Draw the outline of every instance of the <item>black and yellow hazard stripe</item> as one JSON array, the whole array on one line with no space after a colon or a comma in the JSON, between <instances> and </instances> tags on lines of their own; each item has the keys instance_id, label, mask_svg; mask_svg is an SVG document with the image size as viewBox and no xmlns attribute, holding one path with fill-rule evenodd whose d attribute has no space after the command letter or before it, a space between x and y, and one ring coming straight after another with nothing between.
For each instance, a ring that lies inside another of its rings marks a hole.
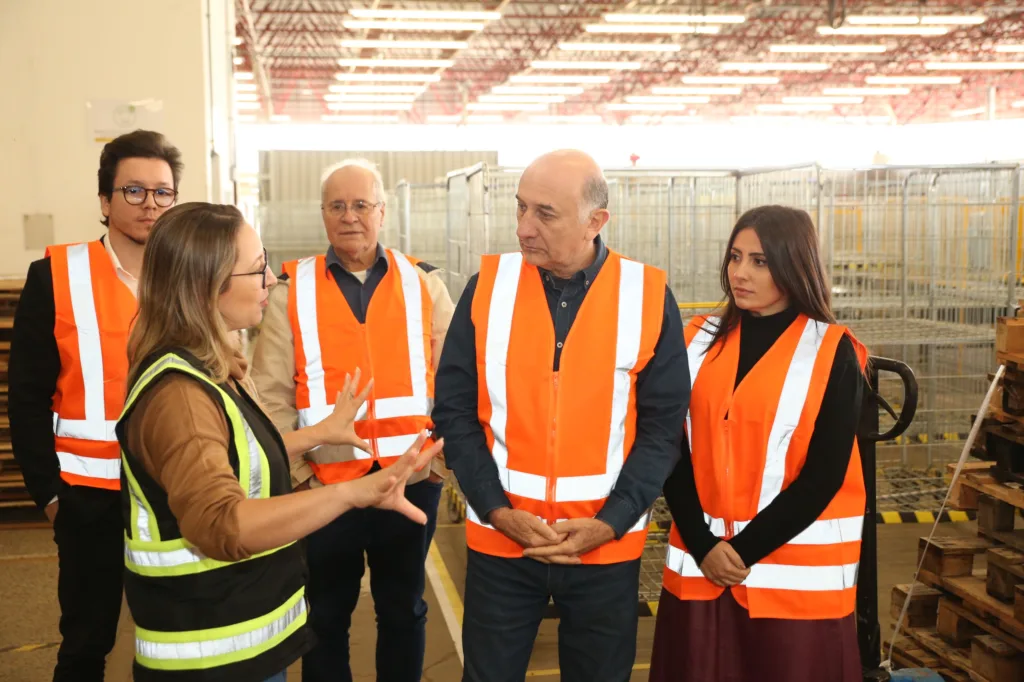
<instances>
[{"instance_id":1,"label":"black and yellow hazard stripe","mask_svg":"<svg viewBox=\"0 0 1024 682\"><path fill-rule=\"evenodd\" d=\"M936 514L932 511L886 511L876 513L876 524L892 524L911 523L934 524L936 520ZM975 520L977 516L977 511L968 511L946 510L942 514L938 522L962 522Z\"/></svg>"}]
</instances>

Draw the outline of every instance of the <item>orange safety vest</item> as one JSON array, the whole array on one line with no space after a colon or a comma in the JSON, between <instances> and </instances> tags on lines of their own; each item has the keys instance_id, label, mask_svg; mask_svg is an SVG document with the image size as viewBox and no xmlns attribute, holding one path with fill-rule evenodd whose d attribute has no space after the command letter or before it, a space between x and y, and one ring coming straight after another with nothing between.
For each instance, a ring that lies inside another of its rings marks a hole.
<instances>
[{"instance_id":1,"label":"orange safety vest","mask_svg":"<svg viewBox=\"0 0 1024 682\"><path fill-rule=\"evenodd\" d=\"M664 314L666 273L611 253L591 284L562 350L559 372L552 371L556 343L552 319L539 271L518 253L483 256L471 312L476 334L479 417L503 487L513 507L533 513L546 522L595 516L607 499L632 448L636 433L635 379L653 357ZM639 558L645 546L650 510L622 537L580 557L585 564L611 564ZM521 558L524 548L483 521L472 508L468 506L466 535L469 548L492 556Z\"/></svg>"},{"instance_id":2,"label":"orange safety vest","mask_svg":"<svg viewBox=\"0 0 1024 682\"><path fill-rule=\"evenodd\" d=\"M59 461L61 478L68 484L120 490L120 450L114 428L124 405L129 364L127 354L128 337L137 308L137 301L127 286L119 279L103 243L98 240L87 243L49 246L46 253L51 263L55 308L54 334L60 357L60 371L52 401L56 453Z\"/></svg>"},{"instance_id":3,"label":"orange safety vest","mask_svg":"<svg viewBox=\"0 0 1024 682\"><path fill-rule=\"evenodd\" d=\"M717 537L732 538L800 474L840 339L846 334L853 343L863 369L867 358L866 348L843 326L813 321L801 313L734 389L740 346L740 328L727 334L723 343L708 349L718 317L698 316L685 329L692 390L686 424L698 494L709 527ZM866 498L858 447L855 439L847 474L840 490L819 518L793 539L754 565L744 583L731 589L736 600L748 610L752 618L827 619L848 616L855 608L856 582ZM725 591L705 578L672 525L663 581L666 589L681 600L716 600Z\"/></svg>"},{"instance_id":4,"label":"orange safety vest","mask_svg":"<svg viewBox=\"0 0 1024 682\"><path fill-rule=\"evenodd\" d=\"M324 255L283 263L283 269L290 279L288 313L295 343L296 395L299 428L319 423L333 411L336 395L343 387L346 375L361 369L361 385L374 378L371 394L358 413L355 428L357 434L372 445L372 455L356 448L344 448L343 452L352 452L345 461L323 464L309 462L317 478L325 484L354 480L368 473L376 460L383 468L391 465L412 445L422 430L434 428L430 417L434 393L434 374L431 345L432 301L424 283L407 257L394 249L385 249L389 267L369 303L365 325L358 321L327 267Z\"/></svg>"}]
</instances>

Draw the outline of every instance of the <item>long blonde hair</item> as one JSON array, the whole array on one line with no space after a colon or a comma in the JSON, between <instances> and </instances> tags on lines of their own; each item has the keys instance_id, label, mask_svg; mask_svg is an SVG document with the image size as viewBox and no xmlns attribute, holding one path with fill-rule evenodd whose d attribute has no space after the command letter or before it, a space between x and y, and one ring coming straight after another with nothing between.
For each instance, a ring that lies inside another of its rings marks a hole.
<instances>
[{"instance_id":1,"label":"long blonde hair","mask_svg":"<svg viewBox=\"0 0 1024 682\"><path fill-rule=\"evenodd\" d=\"M219 295L227 290L237 257L236 239L245 219L235 206L193 202L179 205L167 211L154 223L145 248L138 292L138 312L128 342L130 368L127 385L133 386L143 362L157 351L178 348L188 351L201 362L215 381L221 383L228 379L237 342L227 327L218 308Z\"/></svg>"}]
</instances>

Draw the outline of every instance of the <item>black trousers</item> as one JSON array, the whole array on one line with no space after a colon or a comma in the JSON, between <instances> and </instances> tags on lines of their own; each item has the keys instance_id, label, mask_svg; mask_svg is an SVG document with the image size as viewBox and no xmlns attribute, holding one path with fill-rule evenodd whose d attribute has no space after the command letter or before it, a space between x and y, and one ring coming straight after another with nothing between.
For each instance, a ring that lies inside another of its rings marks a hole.
<instances>
[{"instance_id":1,"label":"black trousers","mask_svg":"<svg viewBox=\"0 0 1024 682\"><path fill-rule=\"evenodd\" d=\"M53 678L54 682L103 682L105 659L114 646L122 601L124 564L123 545L124 528L122 520L119 492L79 486L61 485L58 510L54 525L54 538L57 545L59 562L58 597L61 613L59 627L62 639Z\"/></svg>"},{"instance_id":2,"label":"black trousers","mask_svg":"<svg viewBox=\"0 0 1024 682\"><path fill-rule=\"evenodd\" d=\"M463 630L464 666L463 682L522 682L525 678L537 633L551 597L560 611L558 636L561 677L562 682L628 682L636 656L637 611L640 560L615 564L571 566L543 564L531 559L509 559L490 556L470 550L468 559Z\"/></svg>"}]
</instances>

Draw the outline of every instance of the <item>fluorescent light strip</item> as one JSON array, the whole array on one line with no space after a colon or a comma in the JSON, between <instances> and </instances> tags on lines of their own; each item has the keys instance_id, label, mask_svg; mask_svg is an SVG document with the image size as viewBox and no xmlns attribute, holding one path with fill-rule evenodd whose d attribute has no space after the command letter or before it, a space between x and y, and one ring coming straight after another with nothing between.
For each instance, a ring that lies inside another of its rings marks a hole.
<instances>
[{"instance_id":1,"label":"fluorescent light strip","mask_svg":"<svg viewBox=\"0 0 1024 682\"><path fill-rule=\"evenodd\" d=\"M840 96L875 96L898 95L905 95L910 94L911 88L901 87L833 87L831 88L823 88L823 95Z\"/></svg>"},{"instance_id":2,"label":"fluorescent light strip","mask_svg":"<svg viewBox=\"0 0 1024 682\"><path fill-rule=\"evenodd\" d=\"M501 19L501 13L490 11L464 11L442 10L414 10L392 9L349 9L348 12L351 16L368 19L421 19L491 21Z\"/></svg>"},{"instance_id":3,"label":"fluorescent light strip","mask_svg":"<svg viewBox=\"0 0 1024 682\"><path fill-rule=\"evenodd\" d=\"M241 101L235 103L236 110L258 110L261 108L261 104L258 102L253 102Z\"/></svg>"},{"instance_id":4,"label":"fluorescent light strip","mask_svg":"<svg viewBox=\"0 0 1024 682\"><path fill-rule=\"evenodd\" d=\"M934 27L926 26L846 26L835 29L825 26L817 27L817 34L831 36L855 35L860 36L899 36L903 35L930 36L946 35L949 29L939 26Z\"/></svg>"},{"instance_id":5,"label":"fluorescent light strip","mask_svg":"<svg viewBox=\"0 0 1024 682\"><path fill-rule=\"evenodd\" d=\"M861 96L793 96L791 97L783 97L781 101L785 104L862 104L865 99Z\"/></svg>"},{"instance_id":6,"label":"fluorescent light strip","mask_svg":"<svg viewBox=\"0 0 1024 682\"><path fill-rule=\"evenodd\" d=\"M347 86L339 85L330 85L328 89L333 93L390 93L419 94L425 91L425 86L419 85L351 85Z\"/></svg>"},{"instance_id":7,"label":"fluorescent light strip","mask_svg":"<svg viewBox=\"0 0 1024 682\"><path fill-rule=\"evenodd\" d=\"M995 46L994 51L1001 53L1024 53L1024 43L1019 45L1001 45Z\"/></svg>"},{"instance_id":8,"label":"fluorescent light strip","mask_svg":"<svg viewBox=\"0 0 1024 682\"><path fill-rule=\"evenodd\" d=\"M417 98L417 95L404 94L394 95L371 93L361 94L353 94L344 93L340 94L324 94L323 99L330 102L412 102Z\"/></svg>"},{"instance_id":9,"label":"fluorescent light strip","mask_svg":"<svg viewBox=\"0 0 1024 682\"><path fill-rule=\"evenodd\" d=\"M348 102L331 102L326 105L327 109L334 111L407 111L412 109L413 103L370 103Z\"/></svg>"},{"instance_id":10,"label":"fluorescent light strip","mask_svg":"<svg viewBox=\"0 0 1024 682\"><path fill-rule=\"evenodd\" d=\"M633 52L680 52L683 46L676 44L642 43L586 43L564 42L559 44L559 49L565 51L584 51Z\"/></svg>"},{"instance_id":11,"label":"fluorescent light strip","mask_svg":"<svg viewBox=\"0 0 1024 682\"><path fill-rule=\"evenodd\" d=\"M669 123L694 123L703 121L703 117L698 115L695 116L691 115L686 116L672 115L659 116L657 115L632 115L627 118L627 123L634 124Z\"/></svg>"},{"instance_id":12,"label":"fluorescent light strip","mask_svg":"<svg viewBox=\"0 0 1024 682\"><path fill-rule=\"evenodd\" d=\"M505 121L504 116L498 115L469 115L465 117L465 122L469 123L488 124L499 124ZM454 123L459 124L463 122L463 116L459 115L431 115L426 118L429 123Z\"/></svg>"},{"instance_id":13,"label":"fluorescent light strip","mask_svg":"<svg viewBox=\"0 0 1024 682\"><path fill-rule=\"evenodd\" d=\"M697 26L682 24L588 24L583 27L587 33L610 34L663 34L667 35L686 34L717 34L721 31L719 26Z\"/></svg>"},{"instance_id":14,"label":"fluorescent light strip","mask_svg":"<svg viewBox=\"0 0 1024 682\"><path fill-rule=\"evenodd\" d=\"M717 96L740 95L743 89L739 87L653 87L651 90L654 95L708 95Z\"/></svg>"},{"instance_id":15,"label":"fluorescent light strip","mask_svg":"<svg viewBox=\"0 0 1024 682\"><path fill-rule=\"evenodd\" d=\"M538 75L531 74L527 75L513 75L508 78L508 83L537 83L554 84L558 83L571 84L604 84L609 83L611 79L609 76L587 75Z\"/></svg>"},{"instance_id":16,"label":"fluorescent light strip","mask_svg":"<svg viewBox=\"0 0 1024 682\"><path fill-rule=\"evenodd\" d=\"M239 72L237 71L233 73L235 81L246 81L254 79L254 74L251 72Z\"/></svg>"},{"instance_id":17,"label":"fluorescent light strip","mask_svg":"<svg viewBox=\"0 0 1024 682\"><path fill-rule=\"evenodd\" d=\"M291 121L291 115L274 114L269 117L270 122L287 122Z\"/></svg>"},{"instance_id":18,"label":"fluorescent light strip","mask_svg":"<svg viewBox=\"0 0 1024 682\"><path fill-rule=\"evenodd\" d=\"M834 107L832 104L785 104L781 103L777 104L774 103L770 104L761 104L756 106L756 110L760 112L821 112L832 111Z\"/></svg>"},{"instance_id":19,"label":"fluorescent light strip","mask_svg":"<svg viewBox=\"0 0 1024 682\"><path fill-rule=\"evenodd\" d=\"M641 62L617 61L576 61L536 60L531 62L531 68L537 69L576 70L634 70L642 68Z\"/></svg>"},{"instance_id":20,"label":"fluorescent light strip","mask_svg":"<svg viewBox=\"0 0 1024 682\"><path fill-rule=\"evenodd\" d=\"M924 64L925 70L964 71L1009 71L1024 70L1024 62L929 62Z\"/></svg>"},{"instance_id":21,"label":"fluorescent light strip","mask_svg":"<svg viewBox=\"0 0 1024 682\"><path fill-rule=\"evenodd\" d=\"M232 61L234 65L242 65L244 62L244 58L242 57L234 57Z\"/></svg>"},{"instance_id":22,"label":"fluorescent light strip","mask_svg":"<svg viewBox=\"0 0 1024 682\"><path fill-rule=\"evenodd\" d=\"M242 123L248 123L255 122L259 119L257 116L248 114L236 114L235 120Z\"/></svg>"},{"instance_id":23,"label":"fluorescent light strip","mask_svg":"<svg viewBox=\"0 0 1024 682\"><path fill-rule=\"evenodd\" d=\"M387 73L383 74L377 73L361 73L357 74L341 73L336 73L334 77L337 81L358 82L417 82L424 83L439 82L442 76L435 74L418 74Z\"/></svg>"},{"instance_id":24,"label":"fluorescent light strip","mask_svg":"<svg viewBox=\"0 0 1024 682\"><path fill-rule=\"evenodd\" d=\"M388 49L447 49L456 50L468 47L468 41L396 40L363 40L348 39L339 41L342 47L353 49L367 49L371 48Z\"/></svg>"},{"instance_id":25,"label":"fluorescent light strip","mask_svg":"<svg viewBox=\"0 0 1024 682\"><path fill-rule=\"evenodd\" d=\"M549 104L533 103L509 103L487 102L468 103L465 108L470 111L545 111L549 108Z\"/></svg>"},{"instance_id":26,"label":"fluorescent light strip","mask_svg":"<svg viewBox=\"0 0 1024 682\"><path fill-rule=\"evenodd\" d=\"M583 123L588 124L603 123L603 118L598 115L539 115L530 117L530 121L534 123Z\"/></svg>"},{"instance_id":27,"label":"fluorescent light strip","mask_svg":"<svg viewBox=\"0 0 1024 682\"><path fill-rule=\"evenodd\" d=\"M791 115L749 115L745 116L731 116L729 120L733 123L754 123L758 124L771 123L780 123L791 124L804 121L806 117Z\"/></svg>"},{"instance_id":28,"label":"fluorescent light strip","mask_svg":"<svg viewBox=\"0 0 1024 682\"><path fill-rule=\"evenodd\" d=\"M856 25L868 25L872 24L895 25L978 25L986 21L987 17L983 15L928 15L919 17L904 15L851 15L846 17L846 23Z\"/></svg>"},{"instance_id":29,"label":"fluorescent light strip","mask_svg":"<svg viewBox=\"0 0 1024 682\"><path fill-rule=\"evenodd\" d=\"M949 116L956 118L973 116L985 114L987 111L987 107L979 107L975 108L951 111Z\"/></svg>"},{"instance_id":30,"label":"fluorescent light strip","mask_svg":"<svg viewBox=\"0 0 1024 682\"><path fill-rule=\"evenodd\" d=\"M757 62L753 63L739 62L723 62L719 65L721 70L726 71L752 71L756 72L779 71L818 72L825 71L831 68L831 64L826 63L804 62Z\"/></svg>"},{"instance_id":31,"label":"fluorescent light strip","mask_svg":"<svg viewBox=\"0 0 1024 682\"><path fill-rule=\"evenodd\" d=\"M774 85L780 83L780 78L773 76L685 76L681 79L684 84L695 85Z\"/></svg>"},{"instance_id":32,"label":"fluorescent light strip","mask_svg":"<svg viewBox=\"0 0 1024 682\"><path fill-rule=\"evenodd\" d=\"M606 105L606 109L610 111L684 111L688 109L687 104L659 103L615 103Z\"/></svg>"},{"instance_id":33,"label":"fluorescent light strip","mask_svg":"<svg viewBox=\"0 0 1024 682\"><path fill-rule=\"evenodd\" d=\"M1017 109L1024 108L1024 100L1019 100L1012 103L1010 107Z\"/></svg>"},{"instance_id":34,"label":"fluorescent light strip","mask_svg":"<svg viewBox=\"0 0 1024 682\"><path fill-rule=\"evenodd\" d=\"M481 31L487 26L483 23L449 22L403 21L357 20L347 20L342 22L345 28L353 30L370 29L387 30L422 31L467 32Z\"/></svg>"},{"instance_id":35,"label":"fluorescent light strip","mask_svg":"<svg viewBox=\"0 0 1024 682\"><path fill-rule=\"evenodd\" d=\"M962 83L962 78L958 76L869 76L865 78L865 82L870 85L950 85Z\"/></svg>"},{"instance_id":36,"label":"fluorescent light strip","mask_svg":"<svg viewBox=\"0 0 1024 682\"><path fill-rule=\"evenodd\" d=\"M234 85L235 92L253 92L257 91L257 85L250 83L240 83L236 82Z\"/></svg>"},{"instance_id":37,"label":"fluorescent light strip","mask_svg":"<svg viewBox=\"0 0 1024 682\"><path fill-rule=\"evenodd\" d=\"M586 90L582 87L576 86L497 86L492 88L491 93L497 95L577 95L581 94Z\"/></svg>"},{"instance_id":38,"label":"fluorescent light strip","mask_svg":"<svg viewBox=\"0 0 1024 682\"><path fill-rule=\"evenodd\" d=\"M619 23L661 23L718 24L738 24L746 21L746 17L742 15L701 15L664 13L648 14L614 13L603 14L603 18L606 22Z\"/></svg>"},{"instance_id":39,"label":"fluorescent light strip","mask_svg":"<svg viewBox=\"0 0 1024 682\"><path fill-rule=\"evenodd\" d=\"M234 96L235 101L258 101L261 97L255 93L236 93Z\"/></svg>"},{"instance_id":40,"label":"fluorescent light strip","mask_svg":"<svg viewBox=\"0 0 1024 682\"><path fill-rule=\"evenodd\" d=\"M708 96L688 96L676 97L654 96L626 96L625 101L631 104L707 104L712 99Z\"/></svg>"},{"instance_id":41,"label":"fluorescent light strip","mask_svg":"<svg viewBox=\"0 0 1024 682\"><path fill-rule=\"evenodd\" d=\"M350 123L368 123L397 122L400 118L396 115L322 115L321 120L325 122Z\"/></svg>"},{"instance_id":42,"label":"fluorescent light strip","mask_svg":"<svg viewBox=\"0 0 1024 682\"><path fill-rule=\"evenodd\" d=\"M389 59L357 58L346 58L337 60L338 65L344 67L396 68L447 68L454 65L454 60L428 59Z\"/></svg>"},{"instance_id":43,"label":"fluorescent light strip","mask_svg":"<svg viewBox=\"0 0 1024 682\"><path fill-rule=\"evenodd\" d=\"M244 44L244 40L241 36L236 36L232 38L232 45L235 46L239 46Z\"/></svg>"},{"instance_id":44,"label":"fluorescent light strip","mask_svg":"<svg viewBox=\"0 0 1024 682\"><path fill-rule=\"evenodd\" d=\"M835 123L848 123L889 124L894 122L894 119L888 116L833 116L828 118L828 121Z\"/></svg>"},{"instance_id":45,"label":"fluorescent light strip","mask_svg":"<svg viewBox=\"0 0 1024 682\"><path fill-rule=\"evenodd\" d=\"M867 53L884 53L887 49L885 45L774 45L770 46L770 52L775 53L828 53L841 54L848 53L852 54Z\"/></svg>"},{"instance_id":46,"label":"fluorescent light strip","mask_svg":"<svg viewBox=\"0 0 1024 682\"><path fill-rule=\"evenodd\" d=\"M563 103L566 99L564 95L507 95L493 94L491 95L481 95L476 99L480 102L499 103Z\"/></svg>"}]
</instances>

